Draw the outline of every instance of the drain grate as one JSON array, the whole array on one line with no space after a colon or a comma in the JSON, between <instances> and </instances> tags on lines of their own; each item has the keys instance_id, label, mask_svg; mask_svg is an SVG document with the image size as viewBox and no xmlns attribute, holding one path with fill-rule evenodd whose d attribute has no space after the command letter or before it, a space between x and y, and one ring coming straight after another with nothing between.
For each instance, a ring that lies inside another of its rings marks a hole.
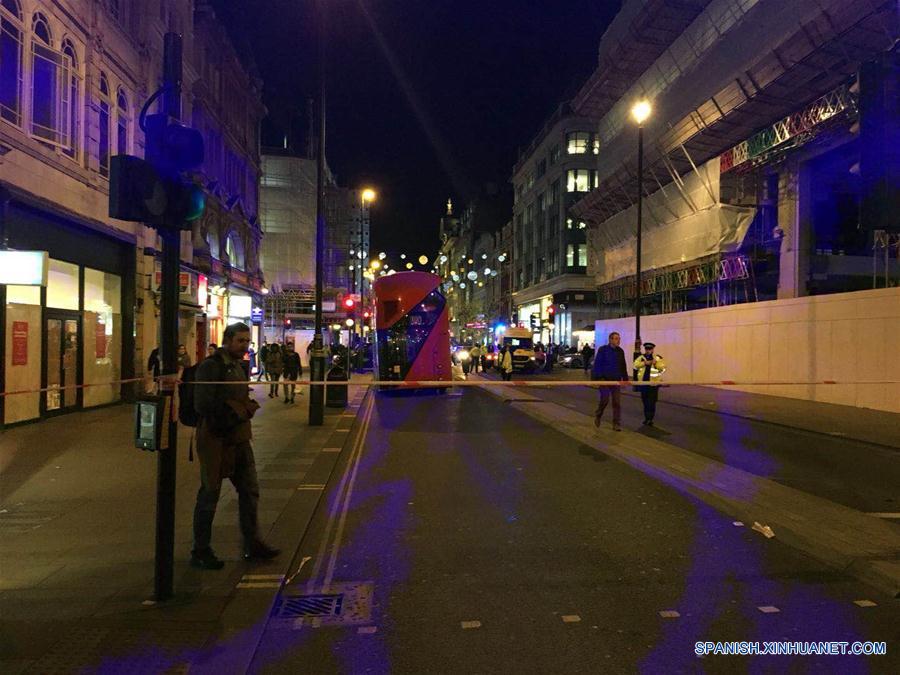
<instances>
[{"instance_id":1,"label":"drain grate","mask_svg":"<svg viewBox=\"0 0 900 675\"><path fill-rule=\"evenodd\" d=\"M343 603L343 594L319 594L303 596L282 597L273 610L273 616L280 618L318 617L336 617L340 616Z\"/></svg>"}]
</instances>

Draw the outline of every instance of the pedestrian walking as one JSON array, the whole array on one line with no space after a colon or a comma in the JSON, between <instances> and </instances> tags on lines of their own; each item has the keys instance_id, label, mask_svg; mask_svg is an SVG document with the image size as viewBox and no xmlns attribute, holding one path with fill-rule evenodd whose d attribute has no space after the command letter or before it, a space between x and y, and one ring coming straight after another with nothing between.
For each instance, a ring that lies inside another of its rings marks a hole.
<instances>
[{"instance_id":1,"label":"pedestrian walking","mask_svg":"<svg viewBox=\"0 0 900 675\"><path fill-rule=\"evenodd\" d=\"M470 349L471 367L473 373L478 373L480 364L481 350L477 344Z\"/></svg>"},{"instance_id":2,"label":"pedestrian walking","mask_svg":"<svg viewBox=\"0 0 900 675\"><path fill-rule=\"evenodd\" d=\"M267 358L268 344L263 342L258 354L258 361L259 369L257 375L257 382L260 382L263 377L266 373L265 363Z\"/></svg>"},{"instance_id":3,"label":"pedestrian walking","mask_svg":"<svg viewBox=\"0 0 900 675\"><path fill-rule=\"evenodd\" d=\"M629 380L624 351L620 346L621 338L619 332L611 332L608 338L608 344L601 347L594 358L591 374L591 379L595 381L609 381L620 382ZM603 414L611 398L612 399L613 415L613 429L621 432L621 393L619 385L600 386L598 407L595 412L594 421L596 427L600 427Z\"/></svg>"},{"instance_id":4,"label":"pedestrian walking","mask_svg":"<svg viewBox=\"0 0 900 675\"><path fill-rule=\"evenodd\" d=\"M512 349L504 345L500 353L500 368L504 381L510 381L513 373Z\"/></svg>"},{"instance_id":5,"label":"pedestrian walking","mask_svg":"<svg viewBox=\"0 0 900 675\"><path fill-rule=\"evenodd\" d=\"M183 369L191 366L191 360L189 355L184 344L178 344L178 349L177 358L178 368Z\"/></svg>"},{"instance_id":6,"label":"pedestrian walking","mask_svg":"<svg viewBox=\"0 0 900 675\"><path fill-rule=\"evenodd\" d=\"M259 488L252 445L251 420L260 404L250 398L247 373L241 364L250 340L250 329L245 323L228 325L224 333L223 347L197 367L196 382L228 382L234 384L195 384L194 407L199 419L197 430L197 446L201 472L201 485L198 492L193 517L194 540L190 563L194 567L211 570L221 569L224 565L211 548L212 527L223 480L229 478L238 493L239 524L243 538L243 556L245 560L268 560L281 552L260 540L258 530L258 510Z\"/></svg>"},{"instance_id":7,"label":"pedestrian walking","mask_svg":"<svg viewBox=\"0 0 900 675\"><path fill-rule=\"evenodd\" d=\"M592 360L595 350L593 344L585 343L581 350L582 364L585 375L589 372L592 364Z\"/></svg>"},{"instance_id":8,"label":"pedestrian walking","mask_svg":"<svg viewBox=\"0 0 900 675\"><path fill-rule=\"evenodd\" d=\"M251 342L248 351L248 358L251 375L256 371L257 367L257 352L255 347L255 343Z\"/></svg>"},{"instance_id":9,"label":"pedestrian walking","mask_svg":"<svg viewBox=\"0 0 900 675\"><path fill-rule=\"evenodd\" d=\"M293 342L286 342L283 358L283 373L286 381L299 379L302 374L302 364L300 356L295 350ZM283 384L284 392L284 403L286 404L294 402L296 384Z\"/></svg>"},{"instance_id":10,"label":"pedestrian walking","mask_svg":"<svg viewBox=\"0 0 900 675\"><path fill-rule=\"evenodd\" d=\"M273 343L269 348L267 352L266 367L267 378L270 383L269 398L279 397L279 385L278 383L283 371L283 358L279 343Z\"/></svg>"},{"instance_id":11,"label":"pedestrian walking","mask_svg":"<svg viewBox=\"0 0 900 675\"><path fill-rule=\"evenodd\" d=\"M159 387L159 379L162 367L161 360L159 352L159 348L154 348L149 355L147 365L147 370L152 378L152 381L147 388L147 393L158 393Z\"/></svg>"},{"instance_id":12,"label":"pedestrian walking","mask_svg":"<svg viewBox=\"0 0 900 675\"><path fill-rule=\"evenodd\" d=\"M644 354L637 353L633 366L636 372L635 381L650 383L639 387L644 411L644 425L653 426L659 391L659 384L662 374L666 371L666 366L661 356L654 353L655 343L647 342L643 344Z\"/></svg>"}]
</instances>

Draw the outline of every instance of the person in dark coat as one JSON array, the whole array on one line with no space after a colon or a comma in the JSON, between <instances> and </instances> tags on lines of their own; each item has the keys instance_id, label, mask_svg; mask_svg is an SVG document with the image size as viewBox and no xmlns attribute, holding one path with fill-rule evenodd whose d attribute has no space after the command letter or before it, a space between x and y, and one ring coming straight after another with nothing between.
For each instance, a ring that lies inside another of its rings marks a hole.
<instances>
[{"instance_id":1,"label":"person in dark coat","mask_svg":"<svg viewBox=\"0 0 900 675\"><path fill-rule=\"evenodd\" d=\"M293 342L286 342L283 355L283 374L286 381L299 379L302 374L302 364L300 356L295 350ZM296 384L284 384L284 403L286 404L294 402Z\"/></svg>"},{"instance_id":2,"label":"person in dark coat","mask_svg":"<svg viewBox=\"0 0 900 675\"><path fill-rule=\"evenodd\" d=\"M612 332L609 336L608 343L597 350L592 369L592 380L621 382L629 379L624 352L620 346L621 339L619 332ZM620 387L616 385L600 386L600 399L594 418L595 426L599 428L601 424L603 414L611 397L613 406L613 429L621 432L621 396Z\"/></svg>"},{"instance_id":3,"label":"person in dark coat","mask_svg":"<svg viewBox=\"0 0 900 675\"><path fill-rule=\"evenodd\" d=\"M260 348L258 355L258 367L257 382L260 382L264 375L266 375L265 363L267 358L268 344L264 342Z\"/></svg>"},{"instance_id":4,"label":"person in dark coat","mask_svg":"<svg viewBox=\"0 0 900 675\"><path fill-rule=\"evenodd\" d=\"M592 358L594 355L594 349L592 345L585 343L581 350L582 359L582 363L583 369L585 374L587 374L591 368Z\"/></svg>"},{"instance_id":5,"label":"person in dark coat","mask_svg":"<svg viewBox=\"0 0 900 675\"><path fill-rule=\"evenodd\" d=\"M243 541L243 557L247 560L267 560L275 557L280 552L261 541L258 531L258 510L259 486L251 442L252 435L251 420L260 405L249 396L248 378L242 362L250 341L250 329L246 324L238 323L227 327L224 333L223 347L202 362L197 369L194 406L199 419L197 430L197 449L200 462L201 484L195 505L193 521L194 544L191 554L191 565L203 569L221 569L224 565L211 548L212 526L223 480L230 479L238 494L239 520ZM201 384L204 382L227 382L231 384Z\"/></svg>"}]
</instances>

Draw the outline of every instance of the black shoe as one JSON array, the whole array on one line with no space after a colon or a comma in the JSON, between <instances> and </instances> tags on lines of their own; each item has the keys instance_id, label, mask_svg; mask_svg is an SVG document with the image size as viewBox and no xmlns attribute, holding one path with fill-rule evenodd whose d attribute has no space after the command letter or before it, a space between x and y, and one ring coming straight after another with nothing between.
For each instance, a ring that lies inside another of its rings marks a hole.
<instances>
[{"instance_id":1,"label":"black shoe","mask_svg":"<svg viewBox=\"0 0 900 675\"><path fill-rule=\"evenodd\" d=\"M268 545L264 542L260 540L255 540L249 547L245 549L243 556L244 560L269 560L274 558L280 554L281 550Z\"/></svg>"},{"instance_id":2,"label":"black shoe","mask_svg":"<svg viewBox=\"0 0 900 675\"><path fill-rule=\"evenodd\" d=\"M274 394L273 393L269 393L268 396L270 398L274 398Z\"/></svg>"},{"instance_id":3,"label":"black shoe","mask_svg":"<svg viewBox=\"0 0 900 675\"><path fill-rule=\"evenodd\" d=\"M192 551L190 563L192 567L209 570L218 570L223 568L225 563L216 556L210 547L202 551Z\"/></svg>"},{"instance_id":4,"label":"black shoe","mask_svg":"<svg viewBox=\"0 0 900 675\"><path fill-rule=\"evenodd\" d=\"M290 402L290 400L286 398L285 398L283 402L285 404L291 403Z\"/></svg>"},{"instance_id":5,"label":"black shoe","mask_svg":"<svg viewBox=\"0 0 900 675\"><path fill-rule=\"evenodd\" d=\"M655 425L654 424L653 420L647 420L646 423L646 425L651 427Z\"/></svg>"}]
</instances>

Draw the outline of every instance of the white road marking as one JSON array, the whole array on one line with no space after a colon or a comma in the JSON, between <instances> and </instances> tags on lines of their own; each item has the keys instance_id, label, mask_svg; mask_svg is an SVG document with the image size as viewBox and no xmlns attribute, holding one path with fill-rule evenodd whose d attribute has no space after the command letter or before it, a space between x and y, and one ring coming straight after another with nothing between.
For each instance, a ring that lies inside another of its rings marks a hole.
<instances>
[{"instance_id":1,"label":"white road marking","mask_svg":"<svg viewBox=\"0 0 900 675\"><path fill-rule=\"evenodd\" d=\"M474 620L469 621L461 621L461 629L471 629L480 628L482 625L480 621Z\"/></svg>"},{"instance_id":2,"label":"white road marking","mask_svg":"<svg viewBox=\"0 0 900 675\"><path fill-rule=\"evenodd\" d=\"M664 610L659 612L659 615L663 618L679 618L681 614L677 611L673 610Z\"/></svg>"},{"instance_id":3,"label":"white road marking","mask_svg":"<svg viewBox=\"0 0 900 675\"><path fill-rule=\"evenodd\" d=\"M873 607L878 604L870 600L857 600L853 603L860 607Z\"/></svg>"},{"instance_id":4,"label":"white road marking","mask_svg":"<svg viewBox=\"0 0 900 675\"><path fill-rule=\"evenodd\" d=\"M324 489L326 485L320 484L304 484L297 487L297 490L320 491Z\"/></svg>"},{"instance_id":5,"label":"white road marking","mask_svg":"<svg viewBox=\"0 0 900 675\"><path fill-rule=\"evenodd\" d=\"M781 611L777 607L773 606L761 606L757 609L763 613L778 613Z\"/></svg>"},{"instance_id":6,"label":"white road marking","mask_svg":"<svg viewBox=\"0 0 900 675\"><path fill-rule=\"evenodd\" d=\"M562 615L561 618L564 623L575 623L581 621L581 617L578 615Z\"/></svg>"},{"instance_id":7,"label":"white road marking","mask_svg":"<svg viewBox=\"0 0 900 675\"><path fill-rule=\"evenodd\" d=\"M871 512L866 514L872 516L885 519L900 519L900 512Z\"/></svg>"},{"instance_id":8,"label":"white road marking","mask_svg":"<svg viewBox=\"0 0 900 675\"><path fill-rule=\"evenodd\" d=\"M324 560L332 529L337 519L340 508L340 497L343 493L351 473L350 468L356 454L360 452L362 447L369 420L373 409L372 398L368 402L357 442L353 447L349 461L342 475L336 491L336 497L332 503L325 531L319 549L315 564L307 585L307 592L313 592L322 565Z\"/></svg>"}]
</instances>

